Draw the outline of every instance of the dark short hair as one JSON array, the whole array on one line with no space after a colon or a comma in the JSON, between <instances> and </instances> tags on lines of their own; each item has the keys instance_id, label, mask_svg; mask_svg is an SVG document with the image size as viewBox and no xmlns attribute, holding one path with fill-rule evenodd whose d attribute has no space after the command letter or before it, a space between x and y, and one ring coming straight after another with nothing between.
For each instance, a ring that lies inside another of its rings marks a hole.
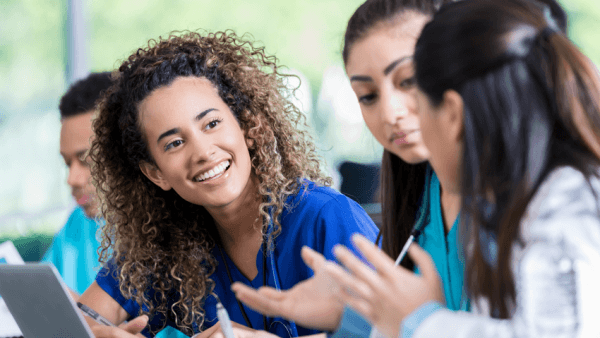
<instances>
[{"instance_id":1,"label":"dark short hair","mask_svg":"<svg viewBox=\"0 0 600 338\"><path fill-rule=\"evenodd\" d=\"M85 78L78 81L71 85L66 93L62 97L60 101L59 108L62 119L88 112L94 108L103 91L104 91L110 87L112 83L110 72L101 72L99 73L92 73Z\"/></svg>"}]
</instances>

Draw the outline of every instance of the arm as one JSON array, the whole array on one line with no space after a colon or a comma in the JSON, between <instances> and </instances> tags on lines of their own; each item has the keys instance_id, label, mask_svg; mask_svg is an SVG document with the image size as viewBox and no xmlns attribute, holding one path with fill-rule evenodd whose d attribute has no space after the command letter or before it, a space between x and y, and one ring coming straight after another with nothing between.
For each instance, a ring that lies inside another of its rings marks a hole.
<instances>
[{"instance_id":1,"label":"arm","mask_svg":"<svg viewBox=\"0 0 600 338\"><path fill-rule=\"evenodd\" d=\"M86 321L97 338L104 337L121 337L125 338L136 337L145 337L139 333L145 328L148 320L147 316L141 316L127 323L123 323L130 315L108 294L94 281L91 286L80 297L79 301L93 309L99 314L110 321L114 324L119 325L119 329L102 325L93 320L92 318L85 316Z\"/></svg>"},{"instance_id":2,"label":"arm","mask_svg":"<svg viewBox=\"0 0 600 338\"><path fill-rule=\"evenodd\" d=\"M577 300L577 312L576 319L579 324L580 337L600 337L600 323L597 319L597 305L600 300L598 289L600 281L600 216L598 212L598 201L581 173L571 168L565 168L554 171L546 180L528 206L527 212L521 222L520 235L525 247L514 246L512 253L514 262L523 262L535 243L553 245L562 241L575 259L577 282L576 288ZM496 338L521 337L536 337L542 335L534 332L535 328L528 328L521 324L519 313L512 320L500 320L464 313L454 313L441 309L429 317L414 331L414 337L438 337L442 332L445 336L458 338L467 337L492 337ZM545 290L543 294L569 294L571 290ZM515 280L519 279L521 268L519 263L515 263L513 273ZM596 193L600 191L597 179L591 179Z\"/></svg>"},{"instance_id":3,"label":"arm","mask_svg":"<svg viewBox=\"0 0 600 338\"><path fill-rule=\"evenodd\" d=\"M302 326L315 328L319 330L332 331L337 327L340 322L343 306L335 295L336 287L332 280L324 272L323 267L332 262L327 262L322 255L308 247L304 247L301 252L302 259L315 272L314 276L297 284L289 290L279 291L270 287L262 287L257 290L252 289L241 283L234 283L232 288L238 299L257 311L269 316L279 316L294 321Z\"/></svg>"},{"instance_id":4,"label":"arm","mask_svg":"<svg viewBox=\"0 0 600 338\"><path fill-rule=\"evenodd\" d=\"M415 244L409 249L409 253L422 272L420 276L400 266L396 266L394 261L364 237L354 235L353 240L355 245L375 269L360 261L351 251L342 246L335 247L335 254L339 262L346 267L348 272L339 266L327 266L328 272L341 287L340 297L349 306L375 326L385 337L398 337L402 320L425 303L432 302L444 303L444 296L437 270L430 256Z\"/></svg>"},{"instance_id":5,"label":"arm","mask_svg":"<svg viewBox=\"0 0 600 338\"><path fill-rule=\"evenodd\" d=\"M280 292L272 288L264 287L257 291L240 284L235 284L232 288L240 300L260 313L275 317L279 316L294 321L301 326L313 328L320 330L333 331L339 324L343 309L343 305L335 294L338 287L326 273L322 273L324 265L335 264L327 259L333 259L332 250L333 246L339 243L348 243L352 234L358 232L374 240L376 236L376 227L363 209L355 203L344 196L336 196L328 198L326 203L318 205L318 213L314 211L317 207L304 208L299 214L308 215L300 222L304 225L298 228L298 236L305 246L301 251L301 256L307 266L311 268L313 272L311 277L296 284L287 290Z\"/></svg>"}]
</instances>

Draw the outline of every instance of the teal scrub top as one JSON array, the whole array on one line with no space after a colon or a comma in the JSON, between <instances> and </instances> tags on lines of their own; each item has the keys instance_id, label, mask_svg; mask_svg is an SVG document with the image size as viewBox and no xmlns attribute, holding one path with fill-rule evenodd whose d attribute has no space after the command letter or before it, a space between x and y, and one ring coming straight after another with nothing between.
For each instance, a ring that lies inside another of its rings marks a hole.
<instances>
[{"instance_id":1,"label":"teal scrub top","mask_svg":"<svg viewBox=\"0 0 600 338\"><path fill-rule=\"evenodd\" d=\"M419 228L421 233L417 240L418 244L431 256L441 279L446 300L446 307L451 310L470 311L470 304L463 291L464 271L464 259L459 248L459 238L458 230L459 216L455 221L447 235L445 232L441 207L440 190L440 182L430 166L427 171L426 186L429 198L423 198L423 203L429 203L429 216L425 225ZM369 322L351 308L346 307L339 327L334 333L328 336L334 338L350 337L363 338L371 337L371 326ZM414 272L419 273L417 267Z\"/></svg>"},{"instance_id":2,"label":"teal scrub top","mask_svg":"<svg viewBox=\"0 0 600 338\"><path fill-rule=\"evenodd\" d=\"M64 227L55 235L52 243L40 262L53 263L59 273L68 287L80 294L82 294L91 284L95 279L97 273L100 269L99 257L97 251L100 245L98 234L99 225L97 221L86 216L82 208L77 207L72 213Z\"/></svg>"},{"instance_id":3,"label":"teal scrub top","mask_svg":"<svg viewBox=\"0 0 600 338\"><path fill-rule=\"evenodd\" d=\"M440 190L440 183L435 173L431 171L428 188L429 190L429 222L422 228L422 232L418 240L418 244L431 255L441 279L443 285L447 308L454 311L461 310L468 310L468 303L463 291L464 271L464 259L459 244L459 217L457 217L450 231L446 234L445 231L441 207Z\"/></svg>"},{"instance_id":4,"label":"teal scrub top","mask_svg":"<svg viewBox=\"0 0 600 338\"><path fill-rule=\"evenodd\" d=\"M55 236L51 245L40 262L53 263L68 287L80 294L84 292L95 279L97 274L101 267L97 250L100 246L99 229L103 221L91 219L86 216L82 208L77 207L72 213L64 226ZM156 337L159 338L182 338L187 336L173 328L169 327L161 331Z\"/></svg>"}]
</instances>

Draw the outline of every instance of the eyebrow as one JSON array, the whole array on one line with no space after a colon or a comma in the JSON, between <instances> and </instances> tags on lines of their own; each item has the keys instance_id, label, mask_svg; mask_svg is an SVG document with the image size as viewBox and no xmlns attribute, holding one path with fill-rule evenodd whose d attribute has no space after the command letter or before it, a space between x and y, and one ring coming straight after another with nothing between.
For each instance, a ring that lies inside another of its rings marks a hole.
<instances>
[{"instance_id":1,"label":"eyebrow","mask_svg":"<svg viewBox=\"0 0 600 338\"><path fill-rule=\"evenodd\" d=\"M385 68L383 72L386 76L396 67L401 63L407 60L412 59L412 55L408 55L410 56L405 56L400 58L393 62Z\"/></svg>"},{"instance_id":2,"label":"eyebrow","mask_svg":"<svg viewBox=\"0 0 600 338\"><path fill-rule=\"evenodd\" d=\"M75 157L80 158L85 155L90 150L88 149L83 149L79 150L75 153ZM67 157L67 154L60 152L60 154L63 158Z\"/></svg>"},{"instance_id":3,"label":"eyebrow","mask_svg":"<svg viewBox=\"0 0 600 338\"><path fill-rule=\"evenodd\" d=\"M383 74L386 76L401 63L402 63L407 60L412 59L412 55L408 55L410 56L405 56L398 59L394 61L390 64L384 69ZM356 81L363 82L370 82L374 80L369 76L361 75L355 75L350 77L350 82Z\"/></svg>"},{"instance_id":4,"label":"eyebrow","mask_svg":"<svg viewBox=\"0 0 600 338\"><path fill-rule=\"evenodd\" d=\"M169 130L168 130L160 135L157 140L157 143L160 143L160 140L171 135L176 134L180 132L180 128L174 128ZM195 121L199 121L210 112L216 110L215 108L210 108L204 111L203 111L197 115L194 119Z\"/></svg>"}]
</instances>

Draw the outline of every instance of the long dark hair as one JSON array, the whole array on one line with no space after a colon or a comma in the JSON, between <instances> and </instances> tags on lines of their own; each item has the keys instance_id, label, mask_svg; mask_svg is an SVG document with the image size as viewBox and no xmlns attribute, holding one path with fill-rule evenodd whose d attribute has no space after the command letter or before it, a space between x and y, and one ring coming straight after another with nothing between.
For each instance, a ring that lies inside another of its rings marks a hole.
<instances>
[{"instance_id":1,"label":"long dark hair","mask_svg":"<svg viewBox=\"0 0 600 338\"><path fill-rule=\"evenodd\" d=\"M462 96L464 103L463 125L464 129L461 186L462 203L461 233L468 236L465 240L472 245L467 252L466 283L471 298L481 296L489 299L491 316L509 318L517 295L511 268L511 246L519 241L519 227L529 202L550 171L559 166L567 165L581 171L589 181L600 161L600 79L594 65L565 36L547 8L531 1L511 0L496 1L468 0L444 6L425 27L417 43L415 58L417 83L433 105L439 104L447 90L454 90ZM489 239L497 242L497 252L490 254Z\"/></svg>"},{"instance_id":2,"label":"long dark hair","mask_svg":"<svg viewBox=\"0 0 600 338\"><path fill-rule=\"evenodd\" d=\"M408 238L415 222L420 203L419 203L425 184L426 163L416 164L409 164L385 149L382 158L382 165L380 179L380 193L382 209L382 223L377 242L381 241L382 250L391 257L396 257L400 252L404 243ZM350 18L345 34L342 54L344 63L347 63L350 50L355 43L367 37L380 24L390 22L406 12L419 13L431 17L441 5L450 0L368 0L359 7ZM413 262L408 258L403 261L402 265L410 269L413 269Z\"/></svg>"}]
</instances>

